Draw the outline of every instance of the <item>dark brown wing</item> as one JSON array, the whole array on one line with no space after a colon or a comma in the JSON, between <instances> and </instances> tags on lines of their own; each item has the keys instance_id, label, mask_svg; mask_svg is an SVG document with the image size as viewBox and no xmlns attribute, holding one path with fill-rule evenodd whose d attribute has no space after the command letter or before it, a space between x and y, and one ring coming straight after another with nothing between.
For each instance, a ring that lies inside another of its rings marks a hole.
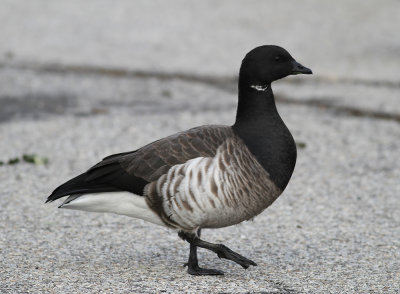
<instances>
[{"instance_id":1,"label":"dark brown wing","mask_svg":"<svg viewBox=\"0 0 400 294\"><path fill-rule=\"evenodd\" d=\"M168 171L171 166L184 163L191 159L198 157L213 157L221 144L229 137L233 136L232 128L225 126L204 126L191 129L187 131L175 134L145 146L136 151L132 154L123 155L118 159L122 167L130 174L144 179L150 182L155 180Z\"/></svg>"},{"instance_id":2,"label":"dark brown wing","mask_svg":"<svg viewBox=\"0 0 400 294\"><path fill-rule=\"evenodd\" d=\"M148 183L157 180L161 175L167 173L172 166L186 162L191 159L198 157L214 157L218 148L228 137L234 136L231 127L225 126L202 126L172 135L149 144L135 151L112 155L107 157L84 173L76 177L57 188L48 198L47 201L52 201L67 195L119 191L128 191L142 196L144 187Z\"/></svg>"}]
</instances>

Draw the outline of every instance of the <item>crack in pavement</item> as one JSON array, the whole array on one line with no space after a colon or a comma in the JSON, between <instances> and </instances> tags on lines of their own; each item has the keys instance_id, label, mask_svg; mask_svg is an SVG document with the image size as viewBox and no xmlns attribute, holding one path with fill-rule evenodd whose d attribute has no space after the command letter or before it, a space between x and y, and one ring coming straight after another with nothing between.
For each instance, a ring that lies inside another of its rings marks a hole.
<instances>
[{"instance_id":1,"label":"crack in pavement","mask_svg":"<svg viewBox=\"0 0 400 294\"><path fill-rule=\"evenodd\" d=\"M199 75L182 72L166 72L156 71L136 70L132 70L124 68L112 67L107 67L84 65L70 65L50 63L51 64L41 64L28 62L28 63L0 63L0 68L5 68L21 70L30 70L47 73L69 74L98 75L113 77L149 78L153 78L161 80L179 80L191 82L196 82L211 85L219 85L229 83L235 83L238 79L235 77L211 76Z\"/></svg>"},{"instance_id":2,"label":"crack in pavement","mask_svg":"<svg viewBox=\"0 0 400 294\"><path fill-rule=\"evenodd\" d=\"M112 67L106 67L86 65L71 65L52 63L46 64L30 62L14 63L16 62L0 62L0 69L4 68L22 70L31 70L44 73L70 74L85 75L101 75L111 77L142 78L143 79L154 78L160 80L179 80L188 82L205 84L205 85L217 87L222 90L229 91L236 91L237 76L212 76L200 75L182 72L166 72L139 70L132 70L124 68ZM300 100L277 95L276 100L281 103L300 105L322 108L332 110L337 113L340 113L356 117L366 117L374 119L392 120L400 123L400 114L359 108L352 106L338 105L321 98L323 97L304 100ZM326 83L331 84L344 84L361 85L375 87L400 88L400 81L368 80L356 78L346 78L321 76L305 80L297 77L285 81L285 83L300 84Z\"/></svg>"},{"instance_id":3,"label":"crack in pavement","mask_svg":"<svg viewBox=\"0 0 400 294\"><path fill-rule=\"evenodd\" d=\"M390 113L378 110L362 109L352 106L338 105L332 102L328 101L324 98L316 98L304 100L293 99L279 95L276 99L278 102L287 104L298 105L302 105L315 107L327 109L333 111L337 113L345 114L356 117L365 117L375 119L392 120L400 123L400 114L394 113Z\"/></svg>"},{"instance_id":4,"label":"crack in pavement","mask_svg":"<svg viewBox=\"0 0 400 294\"><path fill-rule=\"evenodd\" d=\"M66 64L50 63L46 64L31 62L23 62L19 63L11 62L0 62L0 68L6 68L28 70L33 70L43 72L51 72L69 74L67 73L80 74L88 74L103 75L113 77L155 78L162 80L167 80L176 79L184 81L196 82L214 85L218 85L237 82L237 75L233 76L217 76L194 74L183 72L166 72L158 71L134 70L118 67L107 67L88 65L80 65ZM284 83L301 84L312 84L324 82L325 83L336 84L334 83L343 84L362 85L375 87L400 88L400 81L382 80L374 80L358 78L344 77L324 76L320 76L304 79L297 77L293 77L289 80L285 80Z\"/></svg>"}]
</instances>

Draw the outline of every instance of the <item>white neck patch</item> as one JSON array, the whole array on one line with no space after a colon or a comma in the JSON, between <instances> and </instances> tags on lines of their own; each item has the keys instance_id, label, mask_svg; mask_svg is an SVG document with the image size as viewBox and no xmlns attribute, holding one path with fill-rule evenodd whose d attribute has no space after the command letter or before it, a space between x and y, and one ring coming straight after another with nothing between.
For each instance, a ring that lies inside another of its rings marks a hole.
<instances>
[{"instance_id":1,"label":"white neck patch","mask_svg":"<svg viewBox=\"0 0 400 294\"><path fill-rule=\"evenodd\" d=\"M268 89L268 85L263 86L261 85L251 85L250 87L258 91L266 91Z\"/></svg>"}]
</instances>

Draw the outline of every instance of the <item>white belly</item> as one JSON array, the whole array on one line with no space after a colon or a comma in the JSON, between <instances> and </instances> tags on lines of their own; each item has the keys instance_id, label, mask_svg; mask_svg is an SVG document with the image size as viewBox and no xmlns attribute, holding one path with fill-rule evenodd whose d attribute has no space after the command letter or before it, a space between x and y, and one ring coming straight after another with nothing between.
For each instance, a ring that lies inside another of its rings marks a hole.
<instances>
[{"instance_id":1,"label":"white belly","mask_svg":"<svg viewBox=\"0 0 400 294\"><path fill-rule=\"evenodd\" d=\"M145 197L133 194L129 192L113 192L111 193L99 193L83 195L69 202L68 199L60 207L62 208L95 212L106 212L118 214L141 219L160 225L165 225L156 213L151 210L146 203Z\"/></svg>"}]
</instances>

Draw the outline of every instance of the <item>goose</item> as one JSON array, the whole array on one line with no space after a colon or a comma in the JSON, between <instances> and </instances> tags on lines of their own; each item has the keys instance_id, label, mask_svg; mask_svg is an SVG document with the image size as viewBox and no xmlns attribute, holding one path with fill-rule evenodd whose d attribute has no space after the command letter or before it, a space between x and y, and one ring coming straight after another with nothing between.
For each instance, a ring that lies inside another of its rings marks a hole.
<instances>
[{"instance_id":1,"label":"goose","mask_svg":"<svg viewBox=\"0 0 400 294\"><path fill-rule=\"evenodd\" d=\"M271 205L286 188L295 167L297 153L294 139L277 111L271 83L289 75L312 74L312 71L299 63L283 48L275 45L262 45L247 53L241 64L238 83L238 104L235 124L231 126L217 125L207 125L193 128L158 140L136 150L112 155L107 157L86 171L56 188L47 199L46 203L63 197L67 197L59 208L72 209L93 212L108 212L137 218L175 230L181 238L189 243L190 249L187 265L187 272L192 275L222 275L224 271L199 267L197 255L197 247L212 251L220 258L231 260L246 269L257 264L253 261L233 251L225 245L211 243L201 239L201 230L207 228L220 228L234 225L253 218Z\"/></svg>"}]
</instances>

